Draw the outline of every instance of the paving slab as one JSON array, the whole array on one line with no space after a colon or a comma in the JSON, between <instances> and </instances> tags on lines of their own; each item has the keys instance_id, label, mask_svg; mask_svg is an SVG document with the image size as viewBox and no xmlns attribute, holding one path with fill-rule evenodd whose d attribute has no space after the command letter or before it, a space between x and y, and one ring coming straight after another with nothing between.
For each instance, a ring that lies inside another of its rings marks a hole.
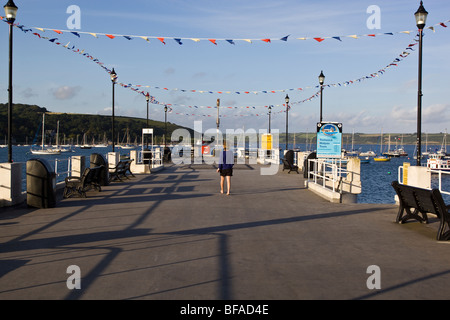
<instances>
[{"instance_id":1,"label":"paving slab","mask_svg":"<svg viewBox=\"0 0 450 320\"><path fill-rule=\"evenodd\" d=\"M232 194L228 196L219 192L219 176L213 165L170 165L156 174L140 175L122 182L113 182L100 192L90 191L87 198L62 199L60 193L56 208L36 209L23 205L1 210L0 217L0 299L72 299L239 300L255 300L450 299L450 243L436 241L437 219L431 218L429 224L410 223L402 225L394 223L398 207L390 204L342 204L330 203L304 188L303 175L279 170L276 175L261 175L261 165L237 165L232 176ZM370 266L378 266L380 289L368 289L372 274ZM73 282L70 265L80 269L80 289L68 289Z\"/></svg>"}]
</instances>

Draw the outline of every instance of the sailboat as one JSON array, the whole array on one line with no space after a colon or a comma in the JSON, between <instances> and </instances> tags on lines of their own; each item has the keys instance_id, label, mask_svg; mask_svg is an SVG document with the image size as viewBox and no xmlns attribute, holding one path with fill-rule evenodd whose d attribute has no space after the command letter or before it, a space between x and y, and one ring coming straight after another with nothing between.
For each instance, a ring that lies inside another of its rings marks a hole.
<instances>
[{"instance_id":1,"label":"sailboat","mask_svg":"<svg viewBox=\"0 0 450 320\"><path fill-rule=\"evenodd\" d=\"M390 158L384 155L383 154L382 150L383 140L382 133L381 131L380 142L380 156L378 156L374 157L374 161L379 162L385 162L390 161Z\"/></svg>"},{"instance_id":2,"label":"sailboat","mask_svg":"<svg viewBox=\"0 0 450 320\"><path fill-rule=\"evenodd\" d=\"M92 145L87 144L86 141L86 133L84 133L83 138L83 144L79 147L82 149L91 149L92 147Z\"/></svg>"},{"instance_id":3,"label":"sailboat","mask_svg":"<svg viewBox=\"0 0 450 320\"><path fill-rule=\"evenodd\" d=\"M52 150L57 151L59 150L61 152L68 152L72 150L64 148L59 144L59 119L57 122L57 131L56 146L54 146Z\"/></svg>"},{"instance_id":4,"label":"sailboat","mask_svg":"<svg viewBox=\"0 0 450 320\"><path fill-rule=\"evenodd\" d=\"M99 144L95 144L94 147L108 147L108 144L106 142L106 135L104 132L103 141L103 142Z\"/></svg>"},{"instance_id":5,"label":"sailboat","mask_svg":"<svg viewBox=\"0 0 450 320\"><path fill-rule=\"evenodd\" d=\"M427 167L433 170L441 171L450 172L450 157L447 153L446 145L446 141L447 129L444 134L442 145L441 144L441 149L435 153L429 154L429 158L427 160Z\"/></svg>"},{"instance_id":6,"label":"sailboat","mask_svg":"<svg viewBox=\"0 0 450 320\"><path fill-rule=\"evenodd\" d=\"M136 147L135 145L131 145L130 143L129 134L129 130L128 127L126 132L127 140L127 144L118 146L122 149L135 149Z\"/></svg>"},{"instance_id":7,"label":"sailboat","mask_svg":"<svg viewBox=\"0 0 450 320\"><path fill-rule=\"evenodd\" d=\"M49 148L46 149L45 146L45 128L44 130L45 124L45 112L43 113L42 128L42 148L40 149L30 149L30 150L32 154L41 155L51 155L60 154L61 151L59 149Z\"/></svg>"}]
</instances>

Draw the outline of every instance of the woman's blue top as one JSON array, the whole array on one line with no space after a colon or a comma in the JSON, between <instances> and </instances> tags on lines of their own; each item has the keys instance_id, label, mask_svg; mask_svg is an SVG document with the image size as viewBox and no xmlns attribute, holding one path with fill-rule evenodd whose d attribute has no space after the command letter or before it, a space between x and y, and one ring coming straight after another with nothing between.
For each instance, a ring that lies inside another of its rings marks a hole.
<instances>
[{"instance_id":1,"label":"woman's blue top","mask_svg":"<svg viewBox=\"0 0 450 320\"><path fill-rule=\"evenodd\" d=\"M224 150L221 154L219 161L219 170L228 169L232 169L234 164L234 157L232 151L228 150Z\"/></svg>"}]
</instances>

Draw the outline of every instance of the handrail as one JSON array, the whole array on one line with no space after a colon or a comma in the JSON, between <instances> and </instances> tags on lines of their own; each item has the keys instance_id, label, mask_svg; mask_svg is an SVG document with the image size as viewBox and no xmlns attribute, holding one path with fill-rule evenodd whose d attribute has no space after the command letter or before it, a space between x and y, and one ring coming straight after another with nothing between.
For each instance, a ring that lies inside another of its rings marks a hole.
<instances>
[{"instance_id":1,"label":"handrail","mask_svg":"<svg viewBox=\"0 0 450 320\"><path fill-rule=\"evenodd\" d=\"M337 188L341 194L342 192L342 187L340 187L343 178L347 175L348 171L342 168L340 159L332 159L332 162L327 162L331 159L308 159L308 172L307 179L309 184L310 180L310 176L313 176L313 184L319 184L317 179L322 179L322 184L323 188L327 188L327 181L331 181L333 193L334 191L335 193ZM309 171L310 165L312 162L314 166L313 171ZM332 173L330 175L326 173Z\"/></svg>"},{"instance_id":2,"label":"handrail","mask_svg":"<svg viewBox=\"0 0 450 320\"><path fill-rule=\"evenodd\" d=\"M430 172L433 174L437 174L438 176L438 188L441 193L448 195L450 195L450 190L448 191L443 190L443 186L442 179L443 174L446 174L450 176L450 172L445 171L441 170L437 170L428 168L428 172ZM404 166L399 166L398 169L398 179L399 183L403 184L403 178ZM430 180L430 184L431 186L431 182Z\"/></svg>"}]
</instances>

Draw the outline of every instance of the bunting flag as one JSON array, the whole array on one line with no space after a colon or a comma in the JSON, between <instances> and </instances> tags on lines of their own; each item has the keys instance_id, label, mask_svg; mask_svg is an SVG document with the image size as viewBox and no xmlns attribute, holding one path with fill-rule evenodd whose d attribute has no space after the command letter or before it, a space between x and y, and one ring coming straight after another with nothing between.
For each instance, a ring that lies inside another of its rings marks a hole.
<instances>
[{"instance_id":1,"label":"bunting flag","mask_svg":"<svg viewBox=\"0 0 450 320\"><path fill-rule=\"evenodd\" d=\"M153 96L149 95L150 94L142 89L147 88L169 90L178 90L183 92L204 93L213 93L222 94L227 93L246 94L271 93L284 92L294 90L303 90L309 88L318 88L321 86L312 86L294 89L272 90L253 91L247 90L233 91L220 91L188 90L170 89L165 87L161 87L127 84L118 82L119 85L125 88L129 88L135 92L150 97L151 104L165 105L169 107L169 112L173 111L173 106L187 107L196 109L203 108L210 108L208 109L218 108L215 106L190 106L164 103L159 101ZM388 69L399 64L404 59L410 55L410 51L414 51L414 46L418 45L418 34L413 41L390 63L376 72L357 79L331 84L323 85L323 87L339 87L346 86L357 83L383 75ZM100 60L94 57L83 50L78 49L74 45L70 46L70 41L65 45L56 38L47 37L42 35L37 32L32 32L34 28L26 28L24 25L12 24L25 33L29 32L40 39L47 40L52 43L63 47L87 58L94 62L110 74L111 70L104 66ZM305 100L291 102L290 106L301 104L312 100L320 96L320 90ZM243 106L239 107L221 107L227 109L236 109L240 108L244 109L255 110L260 107L266 108L269 106ZM193 115L209 117L214 115L202 114L195 114L181 113L177 112L176 114L185 115ZM265 113L254 113L246 115L238 114L232 116L256 116L265 115ZM63 34L62 30L50 29L58 34ZM175 41L181 45L183 38L176 38ZM156 38L164 44L165 44L165 38ZM207 39L217 45L216 39ZM114 39L117 35L111 35L110 39ZM134 36L124 36L129 38L130 41ZM229 39L228 42L232 43L234 40ZM286 112L286 110L282 110L278 113ZM445 28L448 26L438 24ZM96 37L98 34L91 34ZM222 115L224 118L226 115ZM282 41L287 41L287 39Z\"/></svg>"},{"instance_id":2,"label":"bunting flag","mask_svg":"<svg viewBox=\"0 0 450 320\"><path fill-rule=\"evenodd\" d=\"M211 37L206 38L186 37L169 37L161 36L139 35L126 35L109 33L87 32L57 29L38 27L30 27L31 31L35 29L42 32L51 31L55 32L58 34L71 34L79 38L83 35L91 35L98 39L100 35L110 39L123 38L130 40L137 38L143 39L147 42L152 42L149 40L159 40L162 44L166 44L165 39L172 39L177 43L181 45L186 40L190 40L194 42L208 41L217 46L219 42L224 42L235 45L237 41L251 43L259 41L270 43L277 41L287 42L290 35L284 36L280 38L260 38L240 39L224 38L220 39ZM391 36L395 34L407 34L414 33L418 30L405 30L407 31L389 32L370 34L364 34L358 35L354 34L348 35L323 36L303 37L296 37L295 40L314 40L320 43L328 39L333 39L342 42L342 39L349 38L358 39L366 37ZM446 23L450 23L450 19L425 28L434 31L437 26L447 28ZM1 15L0 19L5 19Z\"/></svg>"},{"instance_id":3,"label":"bunting flag","mask_svg":"<svg viewBox=\"0 0 450 320\"><path fill-rule=\"evenodd\" d=\"M259 90L218 90L220 91L212 90L190 89L169 88L162 86L153 85L131 84L131 83L126 85L127 87L131 87L153 89L169 91L179 91L185 93L214 94L245 94L256 94L254 95L263 94L270 94L283 93L295 91L303 91L309 89L315 88L319 88L319 85L313 86L308 86L296 88L283 89ZM377 72L369 74L360 78L345 81L331 84L324 85L324 87L331 87L346 86L364 81L364 80L374 78L379 76L383 74L389 68L393 66L397 66L400 61L409 56L410 52L406 51L408 50L412 51L414 46L416 46L418 41L417 36L412 42L389 64L383 68L379 69Z\"/></svg>"}]
</instances>

